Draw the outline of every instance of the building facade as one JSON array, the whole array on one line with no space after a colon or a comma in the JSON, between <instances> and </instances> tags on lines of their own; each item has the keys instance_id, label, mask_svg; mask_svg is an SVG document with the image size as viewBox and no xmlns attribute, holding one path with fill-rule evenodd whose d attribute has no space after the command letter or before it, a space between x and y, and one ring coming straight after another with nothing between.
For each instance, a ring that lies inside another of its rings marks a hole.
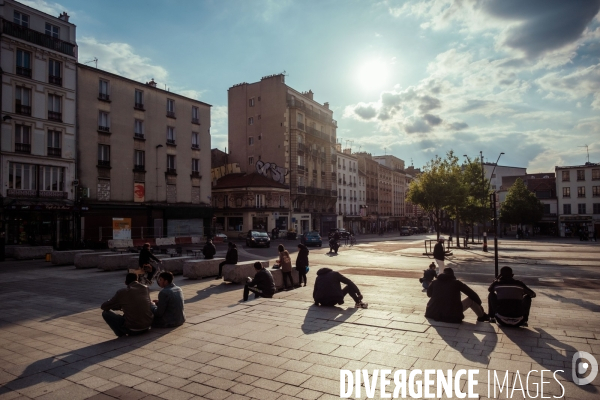
<instances>
[{"instance_id":1,"label":"building facade","mask_svg":"<svg viewBox=\"0 0 600 400\"><path fill-rule=\"evenodd\" d=\"M385 155L381 156L374 156L373 159L383 166L387 167L391 172L391 192L390 205L389 228L394 229L398 229L402 226L406 226L407 222L405 215L406 178L406 174L404 170L405 166L404 160L402 160L392 155Z\"/></svg>"},{"instance_id":2,"label":"building facade","mask_svg":"<svg viewBox=\"0 0 600 400\"><path fill-rule=\"evenodd\" d=\"M365 202L363 206L364 213L361 211L364 233L376 233L379 228L379 224L378 179L378 162L374 160L370 153L362 152L353 153L357 157L359 176L364 176L365 186Z\"/></svg>"},{"instance_id":3,"label":"building facade","mask_svg":"<svg viewBox=\"0 0 600 400\"><path fill-rule=\"evenodd\" d=\"M345 149L341 152L341 144L337 144L337 173L338 199L337 203L338 219L338 227L342 227L349 231L358 232L360 228L360 220L359 193L360 189L358 173L357 158L351 153L351 149Z\"/></svg>"},{"instance_id":4,"label":"building facade","mask_svg":"<svg viewBox=\"0 0 600 400\"><path fill-rule=\"evenodd\" d=\"M76 28L69 20L69 16L65 13L55 17L11 0L5 0L0 8L1 24L0 44L1 48L0 61L2 81L1 96L1 130L0 175L2 179L2 217L7 244L40 244L58 247L70 247L73 243L76 181L75 176L75 159L76 67L77 57Z\"/></svg>"},{"instance_id":5,"label":"building facade","mask_svg":"<svg viewBox=\"0 0 600 400\"><path fill-rule=\"evenodd\" d=\"M561 237L577 236L579 231L590 233L594 230L600 233L600 163L588 163L578 166L555 166L556 180L556 192L558 199L558 223L559 233Z\"/></svg>"},{"instance_id":6,"label":"building facade","mask_svg":"<svg viewBox=\"0 0 600 400\"><path fill-rule=\"evenodd\" d=\"M208 104L157 88L153 81L144 84L109 72L78 64L77 69L78 96L77 107L78 178L80 186L79 202L88 209L82 211L80 231L83 239L102 242L113 238L113 225L125 217L124 226L128 223L132 239L172 236L200 236L212 223L211 193L210 108Z\"/></svg>"},{"instance_id":7,"label":"building facade","mask_svg":"<svg viewBox=\"0 0 600 400\"><path fill-rule=\"evenodd\" d=\"M287 226L301 234L309 230L317 230L324 234L336 226L336 203L338 195L335 170L336 156L336 134L337 124L328 103L315 102L313 91L299 92L285 84L285 75L279 74L265 77L254 83L242 83L228 89L229 159L231 163L238 163L242 172L247 173L256 172L289 187L290 201ZM273 228L267 225L267 231Z\"/></svg>"}]
</instances>

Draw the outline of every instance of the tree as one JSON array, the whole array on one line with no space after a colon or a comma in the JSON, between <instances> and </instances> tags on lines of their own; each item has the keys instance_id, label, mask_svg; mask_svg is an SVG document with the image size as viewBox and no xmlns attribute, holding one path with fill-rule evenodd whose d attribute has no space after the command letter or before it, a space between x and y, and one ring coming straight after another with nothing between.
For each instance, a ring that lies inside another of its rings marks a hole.
<instances>
[{"instance_id":1,"label":"tree","mask_svg":"<svg viewBox=\"0 0 600 400\"><path fill-rule=\"evenodd\" d=\"M410 184L407 195L408 201L419 206L431 215L434 221L438 239L440 235L440 222L442 209L449 212L456 212L464 194L464 185L462 184L460 167L458 163L458 159L451 150L444 160L437 155L424 167L424 171Z\"/></svg>"},{"instance_id":2,"label":"tree","mask_svg":"<svg viewBox=\"0 0 600 400\"><path fill-rule=\"evenodd\" d=\"M478 159L472 159L467 156L467 163L463 166L462 175L462 179L467 189L467 195L462 205L460 212L460 220L471 226L477 223L484 223L490 216L488 205L490 182L482 173L482 167Z\"/></svg>"},{"instance_id":3,"label":"tree","mask_svg":"<svg viewBox=\"0 0 600 400\"><path fill-rule=\"evenodd\" d=\"M509 190L505 200L501 205L500 218L503 222L516 225L533 224L539 221L543 216L543 205L537 198L533 192L529 191L521 179L517 178L515 182Z\"/></svg>"}]
</instances>

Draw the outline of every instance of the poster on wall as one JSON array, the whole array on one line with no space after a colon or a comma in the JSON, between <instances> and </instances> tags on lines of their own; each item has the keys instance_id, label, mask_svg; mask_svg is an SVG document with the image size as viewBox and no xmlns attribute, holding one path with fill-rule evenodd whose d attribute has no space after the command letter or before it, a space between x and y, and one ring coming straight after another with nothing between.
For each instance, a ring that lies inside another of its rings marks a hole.
<instances>
[{"instance_id":1,"label":"poster on wall","mask_svg":"<svg viewBox=\"0 0 600 400\"><path fill-rule=\"evenodd\" d=\"M122 239L131 239L131 218L113 218L113 240Z\"/></svg>"},{"instance_id":2,"label":"poster on wall","mask_svg":"<svg viewBox=\"0 0 600 400\"><path fill-rule=\"evenodd\" d=\"M134 202L144 202L145 200L145 184L136 182L135 184L134 182Z\"/></svg>"}]
</instances>

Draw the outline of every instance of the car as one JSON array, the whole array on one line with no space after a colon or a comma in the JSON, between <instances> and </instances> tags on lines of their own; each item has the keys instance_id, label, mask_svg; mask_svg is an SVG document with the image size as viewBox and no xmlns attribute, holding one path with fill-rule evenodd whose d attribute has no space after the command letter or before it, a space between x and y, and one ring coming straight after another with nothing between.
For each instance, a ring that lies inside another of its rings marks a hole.
<instances>
[{"instance_id":1,"label":"car","mask_svg":"<svg viewBox=\"0 0 600 400\"><path fill-rule=\"evenodd\" d=\"M247 247L254 247L263 246L269 248L271 240L267 232L255 230L249 230L246 236L246 243Z\"/></svg>"},{"instance_id":2,"label":"car","mask_svg":"<svg viewBox=\"0 0 600 400\"><path fill-rule=\"evenodd\" d=\"M426 233L428 232L428 228L427 228L423 226L419 227L419 233Z\"/></svg>"},{"instance_id":3,"label":"car","mask_svg":"<svg viewBox=\"0 0 600 400\"><path fill-rule=\"evenodd\" d=\"M320 247L322 246L322 239L318 232L316 231L308 231L310 232L305 232L301 237L301 243L307 246L311 246L312 245Z\"/></svg>"},{"instance_id":4,"label":"car","mask_svg":"<svg viewBox=\"0 0 600 400\"><path fill-rule=\"evenodd\" d=\"M419 228L417 227L411 227L412 234L418 234L419 232Z\"/></svg>"},{"instance_id":5,"label":"car","mask_svg":"<svg viewBox=\"0 0 600 400\"><path fill-rule=\"evenodd\" d=\"M410 230L405 227L402 227L400 230L400 236L407 236L411 235L411 234Z\"/></svg>"},{"instance_id":6,"label":"car","mask_svg":"<svg viewBox=\"0 0 600 400\"><path fill-rule=\"evenodd\" d=\"M222 233L216 233L214 237L215 241L219 241L226 242L228 241L228 236Z\"/></svg>"},{"instance_id":7,"label":"car","mask_svg":"<svg viewBox=\"0 0 600 400\"><path fill-rule=\"evenodd\" d=\"M341 229L337 228L334 228L330 229L328 237L331 239L334 235L337 232L339 235L340 239L348 239L350 236L350 232L342 228Z\"/></svg>"}]
</instances>

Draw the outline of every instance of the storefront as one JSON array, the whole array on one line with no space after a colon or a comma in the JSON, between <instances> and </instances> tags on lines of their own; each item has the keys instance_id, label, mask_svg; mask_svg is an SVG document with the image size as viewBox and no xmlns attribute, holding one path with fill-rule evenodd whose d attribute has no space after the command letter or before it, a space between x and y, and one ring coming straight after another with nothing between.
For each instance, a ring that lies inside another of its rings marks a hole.
<instances>
[{"instance_id":1,"label":"storefront","mask_svg":"<svg viewBox=\"0 0 600 400\"><path fill-rule=\"evenodd\" d=\"M582 231L588 233L592 233L593 229L593 221L592 216L570 216L564 215L559 217L559 221L560 237L578 237L579 232Z\"/></svg>"},{"instance_id":2,"label":"storefront","mask_svg":"<svg viewBox=\"0 0 600 400\"><path fill-rule=\"evenodd\" d=\"M304 214L296 213L292 213L292 221L291 228L296 232L298 236L302 235L302 234L311 230L310 224L311 214L308 213Z\"/></svg>"},{"instance_id":3,"label":"storefront","mask_svg":"<svg viewBox=\"0 0 600 400\"><path fill-rule=\"evenodd\" d=\"M321 236L324 236L329 234L330 230L337 228L337 214L319 214L320 223L321 224L316 226L320 226L320 232Z\"/></svg>"}]
</instances>

